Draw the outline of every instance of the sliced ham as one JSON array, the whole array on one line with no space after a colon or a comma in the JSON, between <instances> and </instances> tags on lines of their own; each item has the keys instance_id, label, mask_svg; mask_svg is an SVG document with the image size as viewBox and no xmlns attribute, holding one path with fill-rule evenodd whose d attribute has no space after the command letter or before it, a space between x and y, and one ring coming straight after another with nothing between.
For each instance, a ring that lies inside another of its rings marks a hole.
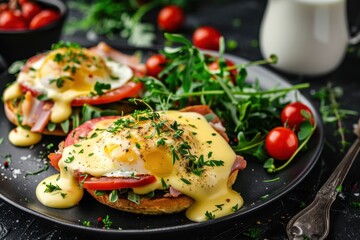
<instances>
[{"instance_id":1,"label":"sliced ham","mask_svg":"<svg viewBox=\"0 0 360 240\"><path fill-rule=\"evenodd\" d=\"M171 186L169 188L169 193L164 194L164 197L177 197L181 195L182 193Z\"/></svg>"},{"instance_id":2,"label":"sliced ham","mask_svg":"<svg viewBox=\"0 0 360 240\"><path fill-rule=\"evenodd\" d=\"M237 170L244 170L246 168L247 164L246 160L241 156L239 155L237 155L235 160L231 169L231 173Z\"/></svg>"},{"instance_id":3,"label":"sliced ham","mask_svg":"<svg viewBox=\"0 0 360 240\"><path fill-rule=\"evenodd\" d=\"M22 124L31 127L31 132L37 132L42 133L45 128L50 120L51 110L53 103L49 102L39 101L36 97L32 96L31 92L27 92L25 95L25 98L23 103L21 107L22 113L23 115Z\"/></svg>"},{"instance_id":4,"label":"sliced ham","mask_svg":"<svg viewBox=\"0 0 360 240\"><path fill-rule=\"evenodd\" d=\"M137 71L143 74L146 72L146 68L144 64L141 64L140 60L137 56L133 55L128 55L121 52L111 47L105 43L104 42L100 42L99 44L89 49L92 51L98 54L104 58L108 57L117 62L128 66Z\"/></svg>"}]
</instances>

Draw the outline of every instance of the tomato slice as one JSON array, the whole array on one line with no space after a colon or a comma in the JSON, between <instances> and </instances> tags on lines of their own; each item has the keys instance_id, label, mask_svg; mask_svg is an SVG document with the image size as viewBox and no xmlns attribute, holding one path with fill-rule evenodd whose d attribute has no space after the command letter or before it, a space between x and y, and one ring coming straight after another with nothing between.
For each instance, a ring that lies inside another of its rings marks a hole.
<instances>
[{"instance_id":1,"label":"tomato slice","mask_svg":"<svg viewBox=\"0 0 360 240\"><path fill-rule=\"evenodd\" d=\"M56 153L50 153L48 156L49 160L50 158L50 163L56 170L60 171L58 164L62 156L62 154Z\"/></svg>"},{"instance_id":2,"label":"tomato slice","mask_svg":"<svg viewBox=\"0 0 360 240\"><path fill-rule=\"evenodd\" d=\"M82 106L85 104L93 105L97 105L115 102L127 98L136 97L141 90L143 86L143 84L141 83L129 82L124 85L111 91L107 92L106 93L102 95L90 96L84 96L76 98L71 102L71 106L76 107ZM36 90L28 86L21 84L20 85L21 91L24 92L31 92L32 96L37 96L41 94Z\"/></svg>"},{"instance_id":3,"label":"tomato slice","mask_svg":"<svg viewBox=\"0 0 360 240\"><path fill-rule=\"evenodd\" d=\"M64 147L77 143L80 139L81 142L81 138L87 137L88 134L95 128L95 124L100 121L108 119L114 119L114 120L119 118L119 116L105 116L103 117L97 118L87 121L71 131L68 135L65 141Z\"/></svg>"},{"instance_id":4,"label":"tomato slice","mask_svg":"<svg viewBox=\"0 0 360 240\"><path fill-rule=\"evenodd\" d=\"M81 183L83 188L91 190L110 190L128 188L140 187L152 183L156 181L156 178L152 175L140 175L142 176L131 177L133 178L121 177L102 177L98 178L90 177L79 177L78 179L79 183Z\"/></svg>"},{"instance_id":5,"label":"tomato slice","mask_svg":"<svg viewBox=\"0 0 360 240\"><path fill-rule=\"evenodd\" d=\"M118 88L108 92L102 95L90 96L84 96L77 98L74 99L71 103L72 106L82 106L85 104L96 105L110 103L118 101L123 99L126 98L136 97L142 88L142 83L129 82L124 85Z\"/></svg>"}]
</instances>

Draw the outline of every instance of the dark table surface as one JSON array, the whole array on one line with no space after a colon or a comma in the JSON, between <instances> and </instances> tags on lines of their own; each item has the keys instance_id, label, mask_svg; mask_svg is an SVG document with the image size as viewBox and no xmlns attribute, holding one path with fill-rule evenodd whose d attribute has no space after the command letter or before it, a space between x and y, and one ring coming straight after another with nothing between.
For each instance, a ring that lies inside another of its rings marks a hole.
<instances>
[{"instance_id":1,"label":"dark table surface","mask_svg":"<svg viewBox=\"0 0 360 240\"><path fill-rule=\"evenodd\" d=\"M325 144L319 159L315 166L305 179L296 187L278 200L250 214L246 218L222 228L201 233L195 238L202 239L251 239L248 233L258 231L257 239L287 239L285 228L289 219L306 205L310 204L318 190L330 175L345 153L339 151L339 136L335 135L336 126L332 124L324 124ZM256 60L262 58L258 45L259 29L266 2L262 0L242 0L240 1L209 1L189 11L183 33L190 38L192 32L198 25L211 25L217 27L227 39L235 39L238 43L237 49L227 52L251 60ZM360 111L360 51L349 52L340 66L333 72L324 76L312 78L296 75L290 75L268 68L286 79L293 84L307 82L311 84L310 88L301 92L309 98L314 106L319 107L319 102L311 96L311 92L318 90L328 83L343 89L344 94L339 101L341 108ZM61 226L22 211L0 199L0 239L60 239L64 240L71 239L94 239L91 235L64 230ZM358 157L343 184L343 191L338 196L331 209L331 227L328 239L360 239L360 209L351 206L351 202L360 202L360 162ZM358 0L349 1L349 26L355 23L360 13L360 5ZM83 33L70 36L63 35L63 39L67 40L85 42L90 45L97 43L86 40ZM343 121L345 129L352 129L352 124L358 120L359 116L349 116ZM345 133L348 141L352 142L356 137L350 131ZM126 41L117 38L116 45L121 46L126 46ZM158 32L159 37L156 43L157 47L162 45L162 34ZM234 26L233 19L239 19L241 24ZM187 233L175 233L179 236L185 235ZM354 26L351 30L357 30Z\"/></svg>"}]
</instances>

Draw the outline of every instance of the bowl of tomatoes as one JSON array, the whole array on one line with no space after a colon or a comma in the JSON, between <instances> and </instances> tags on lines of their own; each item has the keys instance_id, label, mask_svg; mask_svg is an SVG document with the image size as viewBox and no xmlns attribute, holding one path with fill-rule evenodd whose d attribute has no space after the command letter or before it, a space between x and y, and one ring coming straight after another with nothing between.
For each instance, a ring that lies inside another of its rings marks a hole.
<instances>
[{"instance_id":1,"label":"bowl of tomatoes","mask_svg":"<svg viewBox=\"0 0 360 240\"><path fill-rule=\"evenodd\" d=\"M52 44L59 41L60 39L64 23L68 13L68 9L65 3L60 0L11 0L7 1L0 1L0 55L7 65L9 65L15 61L26 59L37 53L41 52L50 48Z\"/></svg>"}]
</instances>

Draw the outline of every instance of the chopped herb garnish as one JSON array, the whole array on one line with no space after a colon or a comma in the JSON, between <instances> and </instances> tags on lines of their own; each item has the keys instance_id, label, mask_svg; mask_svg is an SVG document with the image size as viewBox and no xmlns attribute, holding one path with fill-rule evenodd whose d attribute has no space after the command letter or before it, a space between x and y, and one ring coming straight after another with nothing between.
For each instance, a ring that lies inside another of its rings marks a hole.
<instances>
[{"instance_id":1,"label":"chopped herb garnish","mask_svg":"<svg viewBox=\"0 0 360 240\"><path fill-rule=\"evenodd\" d=\"M212 213L208 211L206 211L205 216L208 220L215 219L215 215Z\"/></svg>"},{"instance_id":2,"label":"chopped herb garnish","mask_svg":"<svg viewBox=\"0 0 360 240\"><path fill-rule=\"evenodd\" d=\"M112 221L110 221L110 219L108 215L106 215L106 217L102 219L102 223L103 223L105 228L107 229L111 229L110 228L112 225Z\"/></svg>"},{"instance_id":3,"label":"chopped herb garnish","mask_svg":"<svg viewBox=\"0 0 360 240\"><path fill-rule=\"evenodd\" d=\"M163 178L161 178L162 188L163 189L168 189L168 185L167 184Z\"/></svg>"},{"instance_id":4,"label":"chopped herb garnish","mask_svg":"<svg viewBox=\"0 0 360 240\"><path fill-rule=\"evenodd\" d=\"M103 95L105 93L104 90L108 90L111 89L111 84L102 83L100 82L96 82L94 86L94 89L97 95Z\"/></svg>"},{"instance_id":5,"label":"chopped herb garnish","mask_svg":"<svg viewBox=\"0 0 360 240\"><path fill-rule=\"evenodd\" d=\"M46 193L50 193L55 191L62 190L57 184L53 185L51 182L48 184L47 184L44 182L42 183L46 185L46 189L43 191Z\"/></svg>"},{"instance_id":6,"label":"chopped herb garnish","mask_svg":"<svg viewBox=\"0 0 360 240\"><path fill-rule=\"evenodd\" d=\"M351 202L350 204L351 206L356 208L360 208L360 202Z\"/></svg>"},{"instance_id":7,"label":"chopped herb garnish","mask_svg":"<svg viewBox=\"0 0 360 240\"><path fill-rule=\"evenodd\" d=\"M180 180L184 182L185 184L190 185L191 185L191 182L188 180L184 178L180 178Z\"/></svg>"},{"instance_id":8,"label":"chopped herb garnish","mask_svg":"<svg viewBox=\"0 0 360 240\"><path fill-rule=\"evenodd\" d=\"M43 172L48 170L49 168L49 164L44 164L44 167L38 171L32 172L28 172L25 174L25 178L26 177L30 175L37 175Z\"/></svg>"},{"instance_id":9,"label":"chopped herb garnish","mask_svg":"<svg viewBox=\"0 0 360 240\"><path fill-rule=\"evenodd\" d=\"M91 224L91 222L87 220L84 220L82 224L85 226L89 227Z\"/></svg>"},{"instance_id":10,"label":"chopped herb garnish","mask_svg":"<svg viewBox=\"0 0 360 240\"><path fill-rule=\"evenodd\" d=\"M336 191L338 192L342 192L343 190L343 189L342 185L340 185L336 187Z\"/></svg>"},{"instance_id":11,"label":"chopped herb garnish","mask_svg":"<svg viewBox=\"0 0 360 240\"><path fill-rule=\"evenodd\" d=\"M222 207L225 205L223 204L218 204L220 205L215 205L217 209L223 210L222 209Z\"/></svg>"},{"instance_id":12,"label":"chopped herb garnish","mask_svg":"<svg viewBox=\"0 0 360 240\"><path fill-rule=\"evenodd\" d=\"M261 232L262 233L260 228L249 228L251 229L247 229L243 234L244 235L251 238L256 239L257 239L261 236Z\"/></svg>"},{"instance_id":13,"label":"chopped herb garnish","mask_svg":"<svg viewBox=\"0 0 360 240\"><path fill-rule=\"evenodd\" d=\"M261 181L265 183L275 182L281 179L278 177L276 178L265 180Z\"/></svg>"},{"instance_id":14,"label":"chopped herb garnish","mask_svg":"<svg viewBox=\"0 0 360 240\"><path fill-rule=\"evenodd\" d=\"M65 163L70 163L76 158L73 156L69 156L65 161Z\"/></svg>"},{"instance_id":15,"label":"chopped herb garnish","mask_svg":"<svg viewBox=\"0 0 360 240\"><path fill-rule=\"evenodd\" d=\"M238 204L237 204L232 207L232 211L236 212L237 210L238 212L239 208Z\"/></svg>"},{"instance_id":16,"label":"chopped herb garnish","mask_svg":"<svg viewBox=\"0 0 360 240\"><path fill-rule=\"evenodd\" d=\"M47 150L49 150L55 145L53 143L49 143L46 147Z\"/></svg>"},{"instance_id":17,"label":"chopped herb garnish","mask_svg":"<svg viewBox=\"0 0 360 240\"><path fill-rule=\"evenodd\" d=\"M65 198L67 194L68 193L60 193L62 198Z\"/></svg>"}]
</instances>

